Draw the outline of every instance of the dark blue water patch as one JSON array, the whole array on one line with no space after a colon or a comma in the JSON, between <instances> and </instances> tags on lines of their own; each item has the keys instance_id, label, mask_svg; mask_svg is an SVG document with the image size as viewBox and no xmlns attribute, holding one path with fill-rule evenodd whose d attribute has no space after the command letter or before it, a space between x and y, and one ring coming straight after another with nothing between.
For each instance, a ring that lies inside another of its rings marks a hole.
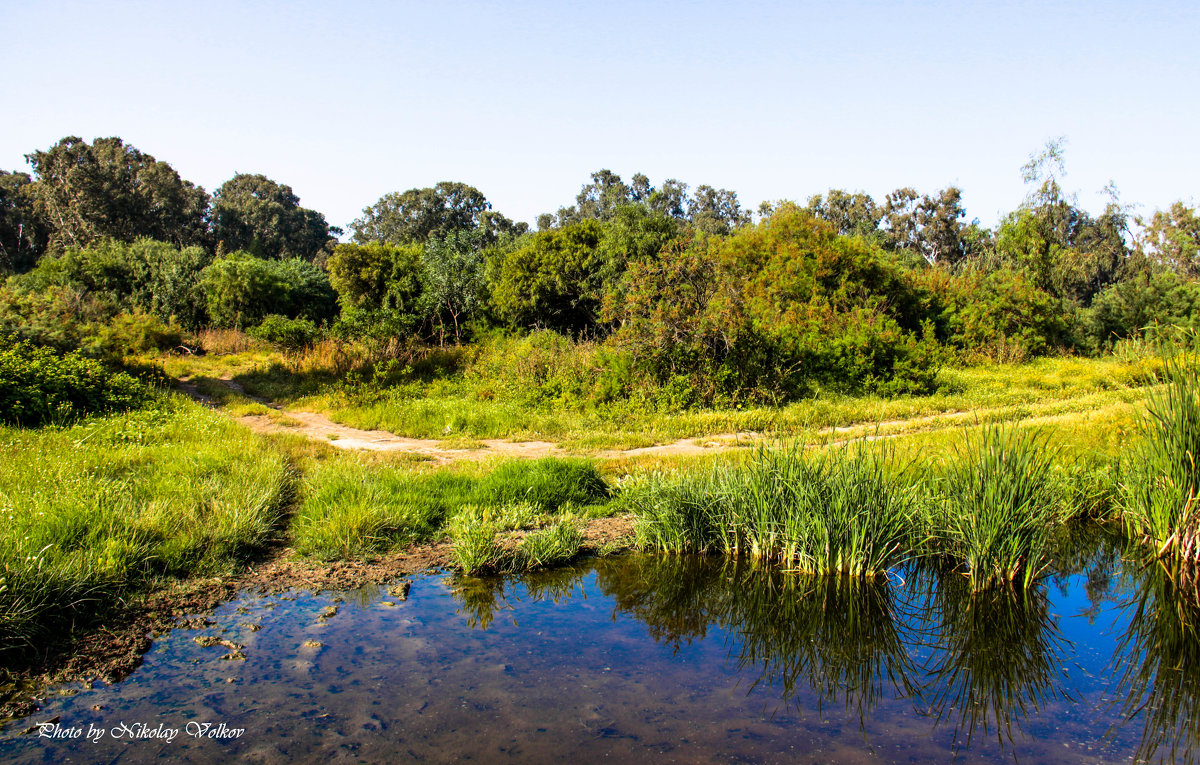
<instances>
[{"instance_id":1,"label":"dark blue water patch","mask_svg":"<svg viewBox=\"0 0 1200 765\"><path fill-rule=\"evenodd\" d=\"M1113 542L1097 537L1065 548L1054 573L1032 592L972 595L958 573L908 569L878 584L803 577L725 559L633 555L517 578L477 579L434 574L415 578L406 601L379 586L340 594L241 597L214 612L209 628L174 630L156 640L140 669L114 687L68 688L29 719L8 723L0 733L0 754L5 762L139 762L162 758L205 763L235 758L253 762L446 760L583 763L602 760L673 762L1058 762L1197 761L1196 590L1165 569L1125 563ZM23 730L57 717L57 734L79 731L79 738L50 738Z\"/></svg>"}]
</instances>

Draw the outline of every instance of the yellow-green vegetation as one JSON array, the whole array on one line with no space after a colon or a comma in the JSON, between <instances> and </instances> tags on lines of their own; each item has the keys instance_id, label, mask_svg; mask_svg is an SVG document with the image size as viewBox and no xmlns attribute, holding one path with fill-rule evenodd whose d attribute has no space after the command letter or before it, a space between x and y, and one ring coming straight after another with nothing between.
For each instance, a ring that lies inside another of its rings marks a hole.
<instances>
[{"instance_id":1,"label":"yellow-green vegetation","mask_svg":"<svg viewBox=\"0 0 1200 765\"><path fill-rule=\"evenodd\" d=\"M304 495L291 525L295 548L303 554L323 559L357 557L434 537L448 518L452 538L464 524L479 516L478 527L517 529L539 524L545 515L604 502L610 491L594 465L580 460L549 459L505 462L485 473L478 467L453 470L428 470L420 472L366 458L348 457L335 458L313 468L304 479Z\"/></svg>"},{"instance_id":2,"label":"yellow-green vegetation","mask_svg":"<svg viewBox=\"0 0 1200 765\"><path fill-rule=\"evenodd\" d=\"M150 408L95 418L68 428L0 429L0 630L0 650L29 645L55 628L87 621L125 593L163 576L185 576L228 571L275 534L291 480L282 454L226 418L177 397L159 400Z\"/></svg>"},{"instance_id":3,"label":"yellow-green vegetation","mask_svg":"<svg viewBox=\"0 0 1200 765\"><path fill-rule=\"evenodd\" d=\"M570 508L560 508L558 513L538 513L532 504L520 504L504 507L464 506L446 526L453 545L453 555L458 566L468 574L530 571L566 562L576 557L584 541L579 519ZM535 529L506 546L497 537L504 531Z\"/></svg>"}]
</instances>

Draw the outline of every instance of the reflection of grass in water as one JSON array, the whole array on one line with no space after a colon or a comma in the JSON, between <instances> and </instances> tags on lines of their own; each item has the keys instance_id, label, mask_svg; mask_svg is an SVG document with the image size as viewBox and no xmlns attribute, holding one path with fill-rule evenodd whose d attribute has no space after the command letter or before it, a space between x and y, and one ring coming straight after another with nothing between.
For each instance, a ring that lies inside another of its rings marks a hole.
<instances>
[{"instance_id":1,"label":"reflection of grass in water","mask_svg":"<svg viewBox=\"0 0 1200 765\"><path fill-rule=\"evenodd\" d=\"M1025 719L1054 697L1071 698L1062 687L1059 671L1070 644L1062 637L1054 617L1050 613L1048 596L1042 588L1006 589L972 592L970 583L960 575L941 576L932 605L940 621L940 643L930 659L929 679L931 708L940 725L958 712L954 739L956 751L965 729L967 747L981 727L986 735L994 727L1001 749L1013 741L1014 728L1018 734Z\"/></svg>"},{"instance_id":2,"label":"reflection of grass in water","mask_svg":"<svg viewBox=\"0 0 1200 765\"><path fill-rule=\"evenodd\" d=\"M468 627L487 630L493 622L497 611L514 609L509 600L514 597L517 585L523 585L528 597L535 602L546 601L557 603L580 594L583 578L587 572L587 568L566 566L559 568L527 573L518 578L510 577L480 577L463 575L459 573L452 575L447 582L452 595L460 604L459 614L465 615Z\"/></svg>"},{"instance_id":3,"label":"reflection of grass in water","mask_svg":"<svg viewBox=\"0 0 1200 765\"><path fill-rule=\"evenodd\" d=\"M1142 716L1143 732L1134 760L1148 761L1156 755L1167 761L1191 763L1200 762L1200 644L1197 631L1200 624L1200 580L1194 568L1158 564L1148 570L1139 596L1134 605L1128 630L1114 652L1114 672L1116 687L1128 689L1121 713L1127 721Z\"/></svg>"},{"instance_id":4,"label":"reflection of grass in water","mask_svg":"<svg viewBox=\"0 0 1200 765\"><path fill-rule=\"evenodd\" d=\"M910 694L913 668L893 614L892 594L887 584L840 577L811 577L730 558L717 562L696 557L661 557L634 556L603 563L599 569L600 588L616 600L616 607L646 624L655 640L675 647L704 637L710 624L719 624L729 634L729 647L739 670L756 674L750 688L765 684L780 687L782 703L790 704L804 687L816 696L818 708L837 701L858 712L861 723L889 688Z\"/></svg>"}]
</instances>

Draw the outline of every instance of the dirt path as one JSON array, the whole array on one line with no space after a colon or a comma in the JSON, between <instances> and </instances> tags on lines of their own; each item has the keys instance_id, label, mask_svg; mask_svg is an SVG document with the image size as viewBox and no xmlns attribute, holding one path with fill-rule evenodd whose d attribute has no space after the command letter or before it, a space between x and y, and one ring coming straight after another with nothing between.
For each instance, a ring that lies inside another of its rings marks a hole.
<instances>
[{"instance_id":1,"label":"dirt path","mask_svg":"<svg viewBox=\"0 0 1200 765\"><path fill-rule=\"evenodd\" d=\"M559 444L547 441L511 441L500 439L478 440L474 448L451 448L439 440L402 437L388 431L359 429L339 424L321 413L286 410L279 404L248 394L240 384L230 379L214 380L233 393L274 410L277 414L254 414L235 417L237 421L258 433L291 433L341 449L398 452L421 456L439 464L493 457L536 458L567 453ZM892 438L909 433L962 426L1004 407L965 411L949 411L903 419L821 428L810 433L811 444L840 445L856 441ZM670 443L638 448L602 450L593 455L601 459L622 459L649 456L692 456L748 448L774 439L769 433L742 431L679 439ZM185 378L178 381L180 388L198 401L214 406L218 403L201 392L191 380ZM1031 422L1045 417L1025 417Z\"/></svg>"}]
</instances>

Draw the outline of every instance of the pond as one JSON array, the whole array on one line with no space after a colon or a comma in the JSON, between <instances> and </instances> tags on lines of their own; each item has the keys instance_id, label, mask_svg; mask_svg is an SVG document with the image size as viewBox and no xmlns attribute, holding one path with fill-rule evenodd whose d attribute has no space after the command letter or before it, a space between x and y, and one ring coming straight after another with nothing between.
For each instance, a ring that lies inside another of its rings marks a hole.
<instances>
[{"instance_id":1,"label":"pond","mask_svg":"<svg viewBox=\"0 0 1200 765\"><path fill-rule=\"evenodd\" d=\"M1197 761L1200 757L1200 680L1195 589L1185 599L1162 568L1123 563L1119 546L1101 535L1087 534L1065 545L1052 572L1034 592L971 597L961 575L905 569L876 584L812 579L721 558L627 555L515 578L470 579L442 573L414 577L410 586L374 587L346 593L245 595L209 615L210 624L175 629L157 639L141 667L123 682L51 697L37 715L0 728L0 758L7 762L140 762L163 758L204 763L236 757L252 762L451 760L588 763L593 761L714 762L1020 762Z\"/></svg>"}]
</instances>

